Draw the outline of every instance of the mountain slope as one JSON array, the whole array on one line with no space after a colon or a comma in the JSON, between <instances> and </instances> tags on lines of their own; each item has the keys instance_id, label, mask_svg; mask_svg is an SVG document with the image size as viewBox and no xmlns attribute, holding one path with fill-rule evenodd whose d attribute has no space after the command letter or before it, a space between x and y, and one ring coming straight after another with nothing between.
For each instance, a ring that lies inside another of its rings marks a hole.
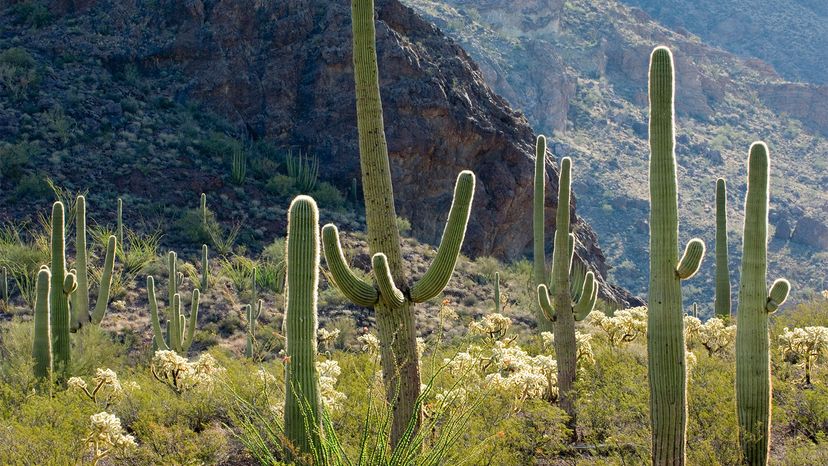
<instances>
[{"instance_id":1,"label":"mountain slope","mask_svg":"<svg viewBox=\"0 0 828 466\"><path fill-rule=\"evenodd\" d=\"M573 157L574 192L580 195L578 209L598 231L610 262L616 266L611 275L634 293L646 293L648 235L646 67L650 49L659 43L671 46L677 61L677 133L682 239L700 234L712 248L715 180L722 175L729 180L729 196L731 267L737 284L747 147L759 138L769 143L773 160L772 174L771 221L775 234L771 247L771 276L786 275L795 283L795 298L828 286L824 263L827 258L828 200L824 187L828 181L828 144L821 134L827 130L821 118L821 87L788 83L763 62L743 59L700 42L697 37L672 31L652 21L647 14L614 1L606 2L543 0L515 3L502 0L406 0L460 42L480 64L487 81L525 113L537 132L554 133L553 154ZM686 285L687 304L697 300L703 308L712 309L713 262L709 257L700 276ZM774 108L786 104L799 113L797 121ZM561 83L556 94L548 90L549 83ZM798 100L786 99L785 94L799 94ZM566 115L565 119L550 119L549 115Z\"/></svg>"}]
</instances>

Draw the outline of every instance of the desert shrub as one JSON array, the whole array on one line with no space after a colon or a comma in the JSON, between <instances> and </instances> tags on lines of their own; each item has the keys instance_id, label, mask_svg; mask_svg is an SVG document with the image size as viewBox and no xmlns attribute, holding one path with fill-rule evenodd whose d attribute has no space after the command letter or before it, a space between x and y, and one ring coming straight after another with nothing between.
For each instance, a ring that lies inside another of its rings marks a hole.
<instances>
[{"instance_id":1,"label":"desert shrub","mask_svg":"<svg viewBox=\"0 0 828 466\"><path fill-rule=\"evenodd\" d=\"M0 52L0 83L14 100L19 100L27 95L39 78L36 67L36 62L32 56L24 49L19 47L13 47Z\"/></svg>"},{"instance_id":2,"label":"desert shrub","mask_svg":"<svg viewBox=\"0 0 828 466\"><path fill-rule=\"evenodd\" d=\"M300 193L298 186L296 184L294 179L287 175L282 174L278 174L271 177L267 182L265 188L269 192L283 198L292 197Z\"/></svg>"},{"instance_id":3,"label":"desert shrub","mask_svg":"<svg viewBox=\"0 0 828 466\"><path fill-rule=\"evenodd\" d=\"M40 28L49 24L52 20L52 15L46 5L40 1L36 0L30 0L14 4L10 9L13 16L15 24L21 24L36 28Z\"/></svg>"},{"instance_id":4,"label":"desert shrub","mask_svg":"<svg viewBox=\"0 0 828 466\"><path fill-rule=\"evenodd\" d=\"M345 199L341 192L333 185L327 182L320 182L310 194L316 201L320 208L327 210L340 210L344 209L345 203Z\"/></svg>"},{"instance_id":5,"label":"desert shrub","mask_svg":"<svg viewBox=\"0 0 828 466\"><path fill-rule=\"evenodd\" d=\"M222 230L216 219L213 212L208 209L207 214L207 223L204 222L204 217L200 208L185 209L173 226L174 237L180 241L195 244L211 244L213 236L210 234Z\"/></svg>"},{"instance_id":6,"label":"desert shrub","mask_svg":"<svg viewBox=\"0 0 828 466\"><path fill-rule=\"evenodd\" d=\"M27 141L23 141L16 144L7 144L0 147L0 178L13 182L19 181L23 175L25 167L29 165L31 158L36 155L38 150L36 145Z\"/></svg>"}]
</instances>

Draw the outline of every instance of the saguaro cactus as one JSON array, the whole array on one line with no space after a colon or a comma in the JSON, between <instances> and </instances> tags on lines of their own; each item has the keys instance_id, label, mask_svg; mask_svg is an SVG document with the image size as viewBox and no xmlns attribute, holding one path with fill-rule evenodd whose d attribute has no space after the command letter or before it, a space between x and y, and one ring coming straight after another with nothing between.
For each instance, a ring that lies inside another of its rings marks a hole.
<instances>
[{"instance_id":1,"label":"saguaro cactus","mask_svg":"<svg viewBox=\"0 0 828 466\"><path fill-rule=\"evenodd\" d=\"M374 308L379 331L383 377L388 401L392 408L391 445L398 445L414 415L414 431L418 430L423 419L419 399L421 385L413 304L432 299L440 293L452 275L465 233L475 185L474 174L466 170L459 174L448 219L435 261L419 282L409 286L402 264L402 256L382 114L377 65L373 0L352 0L353 51L360 157L366 213L367 234L376 287L356 276L347 265L339 243L338 232L334 224L323 227L324 253L334 282L343 293L356 304Z\"/></svg>"},{"instance_id":2,"label":"saguaro cactus","mask_svg":"<svg viewBox=\"0 0 828 466\"><path fill-rule=\"evenodd\" d=\"M648 367L652 432L652 460L654 465L681 465L685 464L686 426L686 369L681 280L689 278L697 272L704 253L704 243L696 238L689 241L682 258L678 260L678 213L674 123L674 89L673 56L666 47L658 47L651 53L649 75L650 120L649 127L650 159L649 165L650 189L650 263L648 333Z\"/></svg>"},{"instance_id":3,"label":"saguaro cactus","mask_svg":"<svg viewBox=\"0 0 828 466\"><path fill-rule=\"evenodd\" d=\"M207 291L209 284L209 261L208 246L205 244L203 244L202 249L202 258L201 262L202 266L201 286L201 290Z\"/></svg>"},{"instance_id":4,"label":"saguaro cactus","mask_svg":"<svg viewBox=\"0 0 828 466\"><path fill-rule=\"evenodd\" d=\"M51 276L49 297L50 303L50 324L52 336L53 367L59 381L63 382L67 378L70 367L71 358L70 349L70 318L69 301L70 295L78 288L74 273L66 271L65 240L65 224L64 205L59 201L53 204L51 223Z\"/></svg>"},{"instance_id":5,"label":"saguaro cactus","mask_svg":"<svg viewBox=\"0 0 828 466\"><path fill-rule=\"evenodd\" d=\"M52 368L52 349L50 325L49 319L50 313L50 307L49 298L51 274L47 266L43 266L40 270L37 276L36 287L36 296L34 312L34 336L32 354L34 362L33 371L35 378L44 379L50 375Z\"/></svg>"},{"instance_id":6,"label":"saguaro cactus","mask_svg":"<svg viewBox=\"0 0 828 466\"><path fill-rule=\"evenodd\" d=\"M116 249L116 237L112 234L108 239L107 248L100 282L98 295L94 311L90 314L89 300L88 265L86 233L86 205L84 196L78 196L76 202L76 268L77 290L72 296L71 312L72 316L72 330L75 331L91 321L95 326L100 324L106 312L109 299Z\"/></svg>"},{"instance_id":7,"label":"saguaro cactus","mask_svg":"<svg viewBox=\"0 0 828 466\"><path fill-rule=\"evenodd\" d=\"M744 463L750 465L766 465L768 458L770 432L771 390L769 351L768 314L773 312L786 300L790 287L789 281L782 279L776 280L768 291L766 282L767 268L767 247L769 180L769 158L767 146L760 141L750 146L748 165L748 182L745 206L742 261L737 319L736 352L736 389L737 407L740 430L740 442Z\"/></svg>"},{"instance_id":8,"label":"saguaro cactus","mask_svg":"<svg viewBox=\"0 0 828 466\"><path fill-rule=\"evenodd\" d=\"M545 217L546 157L546 137L540 134L536 141L536 150L534 180L533 215L533 272L534 286L536 287L542 284L549 284L549 278L546 267L545 244ZM545 331L553 330L551 320L545 318L543 310L539 305L535 309L537 323L540 330Z\"/></svg>"},{"instance_id":9,"label":"saguaro cactus","mask_svg":"<svg viewBox=\"0 0 828 466\"><path fill-rule=\"evenodd\" d=\"M498 271L495 274L494 296L495 306L495 313L501 313L501 306L500 283L500 276Z\"/></svg>"},{"instance_id":10,"label":"saguaro cactus","mask_svg":"<svg viewBox=\"0 0 828 466\"><path fill-rule=\"evenodd\" d=\"M307 196L297 196L290 205L288 217L288 233L286 241L287 295L285 326L287 349L285 400L285 434L289 442L303 455L321 451L320 434L321 429L320 402L316 364L318 323L317 318L317 296L319 265L319 215L315 201Z\"/></svg>"},{"instance_id":11,"label":"saguaro cactus","mask_svg":"<svg viewBox=\"0 0 828 466\"><path fill-rule=\"evenodd\" d=\"M716 282L715 309L715 314L720 317L730 318L731 313L731 289L728 259L726 192L726 183L724 179L720 178L716 184Z\"/></svg>"},{"instance_id":12,"label":"saguaro cactus","mask_svg":"<svg viewBox=\"0 0 828 466\"><path fill-rule=\"evenodd\" d=\"M116 228L117 236L117 246L121 254L125 253L124 233L123 222L123 202L121 198L117 198L117 210L116 214L117 220Z\"/></svg>"},{"instance_id":13,"label":"saguaro cactus","mask_svg":"<svg viewBox=\"0 0 828 466\"><path fill-rule=\"evenodd\" d=\"M194 289L192 293L191 309L189 318L185 317L182 309L181 298L177 288L183 283L183 273L176 271L177 254L173 251L169 251L168 259L169 282L168 282L170 305L167 309L166 331L167 339L165 340L161 326L153 276L147 276L147 291L151 314L151 322L153 329L155 345L158 349L171 350L181 353L186 353L192 344L197 323L198 310L200 295L199 289Z\"/></svg>"},{"instance_id":14,"label":"saguaro cactus","mask_svg":"<svg viewBox=\"0 0 828 466\"><path fill-rule=\"evenodd\" d=\"M578 278L581 286L577 291L574 304L571 289L570 276L574 256L575 236L570 232L571 160L567 157L562 159L560 167L558 202L552 264L551 282L540 283L537 287L538 302L547 320L553 323L554 340L558 371L559 398L561 407L569 416L569 426L575 435L576 420L575 395L573 388L577 369L576 365L577 351L575 333L575 321L584 319L594 307L597 297L598 286L591 271ZM537 176L538 166L541 171L545 171L544 163L536 164L536 182L545 183L545 175ZM543 199L541 199L541 208L536 207L539 199L535 199L535 210L543 214ZM536 186L534 192L543 194L545 188ZM536 268L539 262L544 267L544 259L536 260ZM552 293L551 301L547 285L551 286ZM542 234L543 224L541 220L540 227ZM536 232L539 224L535 224ZM540 251L544 250L541 243Z\"/></svg>"}]
</instances>

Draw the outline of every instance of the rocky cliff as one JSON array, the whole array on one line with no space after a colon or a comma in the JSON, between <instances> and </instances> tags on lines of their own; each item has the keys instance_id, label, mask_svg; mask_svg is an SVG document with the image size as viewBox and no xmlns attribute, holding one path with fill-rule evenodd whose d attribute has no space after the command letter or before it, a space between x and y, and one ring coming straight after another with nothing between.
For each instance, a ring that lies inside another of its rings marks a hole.
<instances>
[{"instance_id":1,"label":"rocky cliff","mask_svg":"<svg viewBox=\"0 0 828 466\"><path fill-rule=\"evenodd\" d=\"M250 140L268 140L276 144L311 150L320 157L322 177L345 189L359 173L351 64L349 7L346 1L296 0L290 2L170 0L155 2L84 1L53 1L52 10L60 13L46 26L27 32L26 45L42 56L82 55L84 62L95 63L114 75L164 78L173 106L199 102L232 122L230 130ZM399 215L410 219L415 237L436 244L446 215L456 172L470 168L478 174L478 191L464 251L470 255L491 255L511 260L531 249L531 206L534 135L526 120L485 84L479 68L460 47L397 0L378 1L378 48L386 124ZM224 177L187 172L185 160L197 166L205 165L196 148L168 159L146 158L162 165L153 167L167 175L165 163L176 167L176 178L188 181L190 191L220 192L236 206L243 205L243 197L229 187ZM579 239L578 254L604 277L608 269L593 229L577 216L574 225ZM164 176L132 171L128 180L119 182L117 188L139 198ZM547 207L548 230L554 227L556 166L550 157ZM75 183L94 190L95 185L76 170L65 176ZM91 106L95 119L106 117L108 110ZM265 194L254 195L257 204L270 202ZM76 117L75 110L66 105L68 116ZM106 169L95 176L107 177Z\"/></svg>"}]
</instances>

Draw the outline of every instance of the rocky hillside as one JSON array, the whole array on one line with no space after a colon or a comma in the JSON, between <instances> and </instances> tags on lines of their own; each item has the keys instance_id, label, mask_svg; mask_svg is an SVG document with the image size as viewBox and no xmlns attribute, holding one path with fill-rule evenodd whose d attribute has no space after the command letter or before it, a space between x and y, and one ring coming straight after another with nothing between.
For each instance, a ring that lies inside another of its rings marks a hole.
<instances>
[{"instance_id":1,"label":"rocky hillside","mask_svg":"<svg viewBox=\"0 0 828 466\"><path fill-rule=\"evenodd\" d=\"M320 177L328 183L314 191L327 218L356 229L360 219L345 212L343 199L353 179L359 176L350 49L349 5L318 0L281 2L237 1L57 1L12 3L2 10L0 124L4 165L2 178L3 220L32 218L53 199L45 177L71 193L88 190L94 217L112 219L115 196L124 196L130 224L163 225L165 245L186 248L186 209L197 207L199 192L206 192L219 221L243 225L239 242L256 248L284 233L284 206L296 190L285 178L287 148L316 155L320 162ZM378 46L385 113L399 215L410 220L413 235L425 242L438 242L457 171L468 168L478 173L478 189L464 252L473 257L490 255L514 260L531 248L531 205L534 134L527 121L485 85L481 72L467 54L437 29L395 0L378 1ZM609 269L590 225L577 217L578 254L603 276ZM233 183L232 156L238 152L248 157L247 179ZM550 162L548 229L554 225L556 167ZM625 292L604 286L608 298L627 302Z\"/></svg>"},{"instance_id":2,"label":"rocky hillside","mask_svg":"<svg viewBox=\"0 0 828 466\"><path fill-rule=\"evenodd\" d=\"M525 114L537 132L554 133L553 154L573 157L574 190L579 196L579 211L597 229L617 281L637 293L645 294L648 235L646 67L650 49L659 43L672 47L677 61L678 150L682 238L700 235L712 246L715 178L725 176L729 184L731 269L738 272L747 147L755 139L768 141L773 156L771 220L775 235L771 245L770 276L787 275L795 284L794 298L828 286L824 265L828 255L828 200L824 187L828 182L825 89L816 85L788 82L763 61L742 58L704 43L697 35L667 29L641 10L616 1L594 2L583 0L536 0L517 3L501 0L405 0L459 42L477 60L488 83ZM703 275L687 284L687 303L697 301L703 309L712 309L712 260L708 258Z\"/></svg>"}]
</instances>

